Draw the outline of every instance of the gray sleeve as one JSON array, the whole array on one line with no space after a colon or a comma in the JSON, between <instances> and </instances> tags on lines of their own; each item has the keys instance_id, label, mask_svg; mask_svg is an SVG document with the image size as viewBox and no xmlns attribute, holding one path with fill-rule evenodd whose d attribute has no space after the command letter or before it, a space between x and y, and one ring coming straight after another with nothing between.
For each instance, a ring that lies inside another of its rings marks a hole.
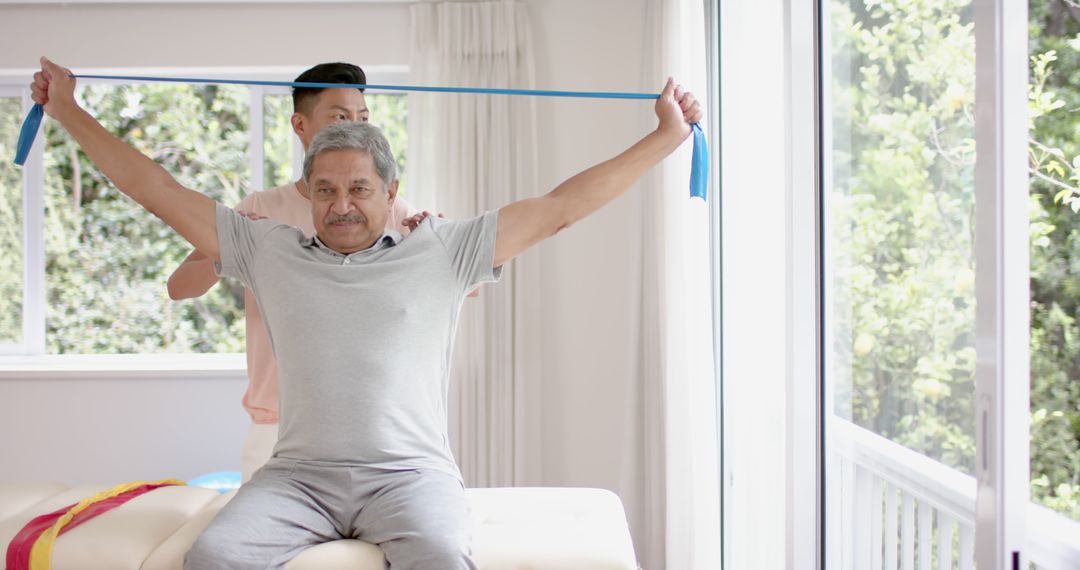
<instances>
[{"instance_id":1,"label":"gray sleeve","mask_svg":"<svg viewBox=\"0 0 1080 570\"><path fill-rule=\"evenodd\" d=\"M254 261L259 244L270 231L280 224L270 220L253 221L239 214L234 210L219 203L216 208L217 231L221 261L215 264L215 270L219 276L240 279L248 288L253 287L253 273Z\"/></svg>"},{"instance_id":2,"label":"gray sleeve","mask_svg":"<svg viewBox=\"0 0 1080 570\"><path fill-rule=\"evenodd\" d=\"M493 268L498 221L498 210L492 210L476 218L465 220L443 220L432 217L428 218L433 225L435 231L445 247L459 284L463 290L470 290L481 283L498 281L501 276L502 267Z\"/></svg>"}]
</instances>

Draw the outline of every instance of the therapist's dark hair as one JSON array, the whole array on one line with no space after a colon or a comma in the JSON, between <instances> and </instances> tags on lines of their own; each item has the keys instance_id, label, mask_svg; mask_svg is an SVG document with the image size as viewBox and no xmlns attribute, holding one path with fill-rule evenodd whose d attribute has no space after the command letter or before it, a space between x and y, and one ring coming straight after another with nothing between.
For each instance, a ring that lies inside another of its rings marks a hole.
<instances>
[{"instance_id":1,"label":"therapist's dark hair","mask_svg":"<svg viewBox=\"0 0 1080 570\"><path fill-rule=\"evenodd\" d=\"M322 83L358 84L367 84L366 75L360 67L349 63L335 62L319 64L301 73L294 81L299 82ZM294 112L308 115L314 106L317 96L326 88L294 87L292 95L293 99ZM365 89L359 89L362 93Z\"/></svg>"}]
</instances>

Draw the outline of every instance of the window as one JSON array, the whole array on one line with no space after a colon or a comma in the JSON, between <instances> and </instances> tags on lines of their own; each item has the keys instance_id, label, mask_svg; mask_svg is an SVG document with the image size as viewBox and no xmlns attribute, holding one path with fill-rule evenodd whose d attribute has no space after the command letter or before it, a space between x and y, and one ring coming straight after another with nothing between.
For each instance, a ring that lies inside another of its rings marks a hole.
<instances>
[{"instance_id":1,"label":"window","mask_svg":"<svg viewBox=\"0 0 1080 570\"><path fill-rule=\"evenodd\" d=\"M382 129L394 152L399 181L399 194L408 198L407 181L405 176L407 129L407 97L399 94L386 94L370 93L365 96L370 112L371 122L377 125Z\"/></svg>"},{"instance_id":2,"label":"window","mask_svg":"<svg viewBox=\"0 0 1080 570\"><path fill-rule=\"evenodd\" d=\"M826 366L827 502L827 567L858 568L865 561L885 555L888 567L895 567L897 558L967 568L974 560L975 462L975 43L972 5L968 1L938 0L918 4L835 0L823 4L824 86L825 172L824 199Z\"/></svg>"},{"instance_id":3,"label":"window","mask_svg":"<svg viewBox=\"0 0 1080 570\"><path fill-rule=\"evenodd\" d=\"M46 121L45 142L46 340L48 354L188 352L243 352L244 343L242 285L227 280L200 299L179 303L171 301L163 284L191 249L184 238L115 189L56 122ZM183 184L226 204L234 204L249 191L248 152L248 95L245 87L207 85L145 84L123 85L94 84L80 87L78 95L86 109L110 131L159 163Z\"/></svg>"},{"instance_id":4,"label":"window","mask_svg":"<svg viewBox=\"0 0 1080 570\"><path fill-rule=\"evenodd\" d=\"M22 239L23 231L22 172L9 158L0 162L0 345L6 344L19 345L23 340L23 285L24 271ZM21 110L21 98L17 92L0 92L0 154L6 157L13 157L23 114Z\"/></svg>"},{"instance_id":5,"label":"window","mask_svg":"<svg viewBox=\"0 0 1080 570\"><path fill-rule=\"evenodd\" d=\"M1073 2L1031 0L1030 13L1032 75L1030 88L1033 114L1030 149L1032 171L1031 204L1031 498L1035 502L1080 522L1080 362L1076 359L1080 352L1080 265L1080 252L1076 248L1080 240L1080 148L1074 135L1080 127L1080 118L1075 111L1080 91L1072 78L1080 66L1080 13Z\"/></svg>"},{"instance_id":6,"label":"window","mask_svg":"<svg viewBox=\"0 0 1080 570\"><path fill-rule=\"evenodd\" d=\"M44 234L44 348L22 342L24 306L27 286L23 281L22 197L36 181L22 182L22 171L7 160L0 167L3 201L0 207L0 239L5 244L0 255L0 343L13 352L60 354L236 353L244 351L243 288L237 281L225 280L198 299L176 302L170 300L164 283L192 248L177 233L115 189L60 126L48 120L36 145L43 145L43 160L44 217L27 223L40 225ZM76 93L85 108L110 131L165 167L180 182L230 206L252 190L282 185L296 178L303 149L291 130L292 103L288 88L143 83L123 84L84 81ZM405 96L368 94L373 120L385 130L403 168L405 137ZM9 98L0 91L0 150L11 156L23 115L24 84L14 84Z\"/></svg>"},{"instance_id":7,"label":"window","mask_svg":"<svg viewBox=\"0 0 1080 570\"><path fill-rule=\"evenodd\" d=\"M262 96L264 141L263 148L263 188L274 188L296 180L299 176L294 176L301 168L303 151L300 141L294 136L289 119L293 113L292 99L287 89L283 88Z\"/></svg>"},{"instance_id":8,"label":"window","mask_svg":"<svg viewBox=\"0 0 1080 570\"><path fill-rule=\"evenodd\" d=\"M1030 0L1030 12L1013 2L832 0L822 3L823 248L826 500L825 566L838 568L935 566L942 568L1002 567L1016 558L1035 568L1075 567L1080 559L1080 502L1080 407L1076 362L1079 327L1074 249L1080 224L1080 148L1075 144L1077 91L1072 80L1080 63L1080 13L1073 2ZM1030 79L1018 54L1030 49Z\"/></svg>"}]
</instances>

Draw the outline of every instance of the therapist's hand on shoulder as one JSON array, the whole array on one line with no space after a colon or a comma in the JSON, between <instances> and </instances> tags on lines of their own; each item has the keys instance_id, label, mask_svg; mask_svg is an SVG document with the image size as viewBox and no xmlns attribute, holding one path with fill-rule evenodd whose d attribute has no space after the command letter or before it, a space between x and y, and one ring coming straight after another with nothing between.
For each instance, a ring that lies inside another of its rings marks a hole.
<instances>
[{"instance_id":1,"label":"therapist's hand on shoulder","mask_svg":"<svg viewBox=\"0 0 1080 570\"><path fill-rule=\"evenodd\" d=\"M402 221L402 225L408 228L410 232L415 230L424 219L433 215L430 211L425 210L407 218ZM444 218L444 214L440 213L436 216L439 218Z\"/></svg>"}]
</instances>

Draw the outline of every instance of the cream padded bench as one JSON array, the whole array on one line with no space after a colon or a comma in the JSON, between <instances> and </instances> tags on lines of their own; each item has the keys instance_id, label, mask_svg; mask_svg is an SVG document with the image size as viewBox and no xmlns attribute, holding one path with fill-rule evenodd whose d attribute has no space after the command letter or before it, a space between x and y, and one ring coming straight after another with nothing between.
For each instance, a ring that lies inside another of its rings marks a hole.
<instances>
[{"instance_id":1,"label":"cream padded bench","mask_svg":"<svg viewBox=\"0 0 1080 570\"><path fill-rule=\"evenodd\" d=\"M637 569L631 539L621 503L616 495L606 490L573 488L498 488L467 490L473 518L473 555L481 570L632 570ZM234 493L221 494L203 487L164 487L138 497L63 534L55 543L52 558L54 570L150 570L181 569L183 556L203 528ZM71 487L57 483L31 484L0 484L0 543L5 554L9 542L32 518L78 502L108 487ZM380 548L357 540L340 540L309 548L288 564L289 570L382 570L385 566Z\"/></svg>"}]
</instances>

